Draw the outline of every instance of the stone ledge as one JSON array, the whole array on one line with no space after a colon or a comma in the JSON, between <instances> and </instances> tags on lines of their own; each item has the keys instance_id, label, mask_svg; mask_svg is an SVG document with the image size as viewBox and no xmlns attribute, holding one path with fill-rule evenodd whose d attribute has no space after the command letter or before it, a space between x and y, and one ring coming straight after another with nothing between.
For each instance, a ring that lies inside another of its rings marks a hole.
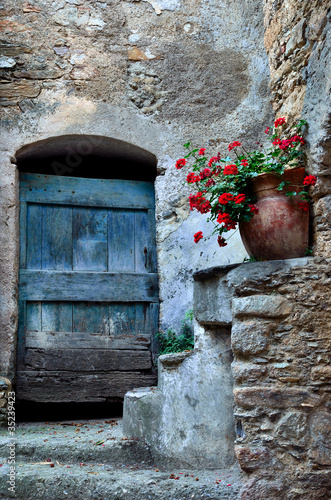
<instances>
[{"instance_id":1,"label":"stone ledge","mask_svg":"<svg viewBox=\"0 0 331 500\"><path fill-rule=\"evenodd\" d=\"M190 350L192 351L187 351L176 353L172 353L159 356L159 360L162 365L167 368L170 367L175 367L179 365L186 359L194 354L194 350Z\"/></svg>"}]
</instances>

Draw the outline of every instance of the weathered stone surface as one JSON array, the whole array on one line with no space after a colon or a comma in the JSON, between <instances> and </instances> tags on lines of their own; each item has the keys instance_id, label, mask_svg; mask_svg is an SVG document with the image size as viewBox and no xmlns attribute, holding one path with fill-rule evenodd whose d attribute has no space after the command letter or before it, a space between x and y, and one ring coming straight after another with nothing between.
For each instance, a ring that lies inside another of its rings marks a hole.
<instances>
[{"instance_id":1,"label":"weathered stone surface","mask_svg":"<svg viewBox=\"0 0 331 500\"><path fill-rule=\"evenodd\" d=\"M265 377L268 372L268 366L251 363L238 361L232 362L232 371L235 383L240 385L241 384L246 384L253 383L260 379Z\"/></svg>"},{"instance_id":2,"label":"weathered stone surface","mask_svg":"<svg viewBox=\"0 0 331 500\"><path fill-rule=\"evenodd\" d=\"M12 82L2 81L1 84L0 97L9 99L14 100L18 100L23 99L29 97L37 97L39 94L41 89L40 84L33 82L28 81Z\"/></svg>"},{"instance_id":3,"label":"weathered stone surface","mask_svg":"<svg viewBox=\"0 0 331 500\"><path fill-rule=\"evenodd\" d=\"M309 428L307 424L307 415L302 412L289 412L282 417L277 424L275 428L275 432L276 436L287 441L292 445L297 446L305 446L309 438Z\"/></svg>"},{"instance_id":4,"label":"weathered stone surface","mask_svg":"<svg viewBox=\"0 0 331 500\"><path fill-rule=\"evenodd\" d=\"M235 388L234 391L235 400L238 405L244 408L252 408L256 406L268 407L269 408L282 408L299 407L303 405L316 406L320 403L320 397L310 393L304 389L296 388L285 388L283 389L279 388L258 386L260 387L239 388Z\"/></svg>"},{"instance_id":5,"label":"weathered stone surface","mask_svg":"<svg viewBox=\"0 0 331 500\"><path fill-rule=\"evenodd\" d=\"M279 295L255 295L250 297L238 298L234 298L232 303L233 315L238 318L249 316L272 318L279 318L288 316L291 313L292 307L287 299Z\"/></svg>"},{"instance_id":6,"label":"weathered stone surface","mask_svg":"<svg viewBox=\"0 0 331 500\"><path fill-rule=\"evenodd\" d=\"M11 58L12 57L8 57L2 56L4 57L0 57L0 68L9 69L15 67L16 63L15 59Z\"/></svg>"},{"instance_id":7,"label":"weathered stone surface","mask_svg":"<svg viewBox=\"0 0 331 500\"><path fill-rule=\"evenodd\" d=\"M241 500L282 500L286 499L286 493L287 485L282 482L281 480L251 479L243 486L240 492L239 496Z\"/></svg>"},{"instance_id":8,"label":"weathered stone surface","mask_svg":"<svg viewBox=\"0 0 331 500\"><path fill-rule=\"evenodd\" d=\"M331 366L319 365L312 368L311 375L314 380L318 380L323 383L331 379Z\"/></svg>"},{"instance_id":9,"label":"weathered stone surface","mask_svg":"<svg viewBox=\"0 0 331 500\"><path fill-rule=\"evenodd\" d=\"M195 352L164 355L159 358L158 368L159 372L158 387L138 390L127 393L124 402L123 428L126 435L136 437L143 436L151 448L153 455L159 462L215 468L235 463L234 446L234 427L232 381L230 366L231 361L229 333L225 330L209 331L197 325L195 326L196 346Z\"/></svg>"},{"instance_id":10,"label":"weathered stone surface","mask_svg":"<svg viewBox=\"0 0 331 500\"><path fill-rule=\"evenodd\" d=\"M265 469L274 466L274 461L271 454L270 449L265 447L261 448L252 448L239 446L235 446L235 451L237 459L241 468L242 469L247 472L251 472L258 469Z\"/></svg>"},{"instance_id":11,"label":"weathered stone surface","mask_svg":"<svg viewBox=\"0 0 331 500\"><path fill-rule=\"evenodd\" d=\"M263 352L267 349L269 342L270 330L270 326L260 321L246 321L244 322L235 322L232 327L231 334L231 342L233 351L240 356L250 356L259 354ZM243 300L241 299L233 299L236 300Z\"/></svg>"},{"instance_id":12,"label":"weathered stone surface","mask_svg":"<svg viewBox=\"0 0 331 500\"><path fill-rule=\"evenodd\" d=\"M311 434L312 439L311 448L309 451L309 456L316 462L321 465L331 465L331 424L330 413L325 411L321 411L313 415L310 422Z\"/></svg>"}]
</instances>

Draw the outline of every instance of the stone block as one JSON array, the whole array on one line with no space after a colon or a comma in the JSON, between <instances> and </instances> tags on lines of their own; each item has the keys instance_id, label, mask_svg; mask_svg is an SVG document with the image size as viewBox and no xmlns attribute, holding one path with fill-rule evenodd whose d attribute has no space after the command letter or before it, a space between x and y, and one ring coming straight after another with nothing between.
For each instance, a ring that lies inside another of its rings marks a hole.
<instances>
[{"instance_id":1,"label":"stone block","mask_svg":"<svg viewBox=\"0 0 331 500\"><path fill-rule=\"evenodd\" d=\"M292 54L295 49L302 47L305 45L305 33L306 21L305 19L301 19L297 25L292 29L292 34L289 40L286 45L286 51L285 53L288 58L291 54Z\"/></svg>"},{"instance_id":2,"label":"stone block","mask_svg":"<svg viewBox=\"0 0 331 500\"><path fill-rule=\"evenodd\" d=\"M12 387L11 383L9 379L5 377L0 377L0 390L3 391L11 391L11 387Z\"/></svg>"},{"instance_id":3,"label":"stone block","mask_svg":"<svg viewBox=\"0 0 331 500\"><path fill-rule=\"evenodd\" d=\"M291 313L292 307L288 300L280 295L264 295L255 295L247 297L233 299L232 304L233 316L238 318L250 316L273 318L283 318L287 316Z\"/></svg>"},{"instance_id":4,"label":"stone block","mask_svg":"<svg viewBox=\"0 0 331 500\"><path fill-rule=\"evenodd\" d=\"M0 58L0 68L5 69L9 69L13 68L16 64L16 63L15 59L8 57L3 56L1 57Z\"/></svg>"},{"instance_id":5,"label":"stone block","mask_svg":"<svg viewBox=\"0 0 331 500\"><path fill-rule=\"evenodd\" d=\"M4 98L17 101L29 97L36 97L39 95L41 87L39 83L27 81L13 82L2 81L1 84L1 97Z\"/></svg>"},{"instance_id":6,"label":"stone block","mask_svg":"<svg viewBox=\"0 0 331 500\"><path fill-rule=\"evenodd\" d=\"M329 381L331 378L331 366L321 365L320 365L312 367L311 376L313 380L318 380L322 382Z\"/></svg>"},{"instance_id":7,"label":"stone block","mask_svg":"<svg viewBox=\"0 0 331 500\"><path fill-rule=\"evenodd\" d=\"M252 472L258 469L262 468L264 469L274 464L271 453L269 449L265 447L257 448L244 447L240 446L235 446L235 451L238 462L242 470L248 472Z\"/></svg>"},{"instance_id":8,"label":"stone block","mask_svg":"<svg viewBox=\"0 0 331 500\"><path fill-rule=\"evenodd\" d=\"M243 322L234 322L231 332L231 341L233 352L240 356L252 356L261 353L267 349L269 342L270 328L268 324L264 324L259 321L247 321Z\"/></svg>"},{"instance_id":9,"label":"stone block","mask_svg":"<svg viewBox=\"0 0 331 500\"><path fill-rule=\"evenodd\" d=\"M327 466L331 465L331 423L330 412L322 411L315 414L312 418L310 422L311 435L312 441L311 447L308 454L310 458L316 462L321 465Z\"/></svg>"},{"instance_id":10,"label":"stone block","mask_svg":"<svg viewBox=\"0 0 331 500\"><path fill-rule=\"evenodd\" d=\"M276 480L276 481L264 479L258 479L254 478L246 482L242 488L239 494L240 500L284 500L288 498L286 494L286 483L281 480Z\"/></svg>"},{"instance_id":11,"label":"stone block","mask_svg":"<svg viewBox=\"0 0 331 500\"><path fill-rule=\"evenodd\" d=\"M282 408L299 407L303 405L316 406L320 403L321 398L315 394L311 394L306 390L298 388L278 388L272 387L260 386L258 387L235 388L234 393L235 401L238 406L245 408L253 408L257 406L272 408Z\"/></svg>"},{"instance_id":12,"label":"stone block","mask_svg":"<svg viewBox=\"0 0 331 500\"><path fill-rule=\"evenodd\" d=\"M236 384L253 383L257 380L265 377L268 372L267 366L251 363L237 361L232 363L232 371L234 380Z\"/></svg>"},{"instance_id":13,"label":"stone block","mask_svg":"<svg viewBox=\"0 0 331 500\"><path fill-rule=\"evenodd\" d=\"M301 412L289 412L280 419L275 428L275 434L280 438L286 441L290 444L294 446L303 446L307 443L308 437L308 432L307 417L305 413Z\"/></svg>"}]
</instances>

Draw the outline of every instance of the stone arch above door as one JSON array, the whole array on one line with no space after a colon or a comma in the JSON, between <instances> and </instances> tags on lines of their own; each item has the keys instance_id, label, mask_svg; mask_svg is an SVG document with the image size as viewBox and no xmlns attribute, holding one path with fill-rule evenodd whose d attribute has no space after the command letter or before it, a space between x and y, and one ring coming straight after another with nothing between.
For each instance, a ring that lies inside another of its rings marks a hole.
<instances>
[{"instance_id":1,"label":"stone arch above door","mask_svg":"<svg viewBox=\"0 0 331 500\"><path fill-rule=\"evenodd\" d=\"M61 175L94 178L116 178L151 181L155 180L157 160L154 154L140 147L118 139L96 135L81 135L71 134L52 137L23 146L15 153L18 170L33 173L45 173L49 175Z\"/></svg>"}]
</instances>

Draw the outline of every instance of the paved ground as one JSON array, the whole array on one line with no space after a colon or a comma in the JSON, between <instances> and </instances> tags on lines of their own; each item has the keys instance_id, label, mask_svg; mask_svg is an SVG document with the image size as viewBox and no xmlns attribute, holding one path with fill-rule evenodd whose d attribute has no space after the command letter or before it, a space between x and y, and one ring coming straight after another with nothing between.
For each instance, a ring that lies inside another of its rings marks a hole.
<instances>
[{"instance_id":1,"label":"paved ground","mask_svg":"<svg viewBox=\"0 0 331 500\"><path fill-rule=\"evenodd\" d=\"M186 470L178 468L165 468L155 463L147 446L139 440L125 438L122 433L120 419L33 423L22 423L18 425L14 439L10 439L6 430L0 432L0 500L15 498L22 500L87 500L91 499L110 500L175 500L202 499L217 500L236 499L241 485L237 469L208 471L204 470ZM7 444L15 442L16 468L15 495L8 491L10 448Z\"/></svg>"}]
</instances>

